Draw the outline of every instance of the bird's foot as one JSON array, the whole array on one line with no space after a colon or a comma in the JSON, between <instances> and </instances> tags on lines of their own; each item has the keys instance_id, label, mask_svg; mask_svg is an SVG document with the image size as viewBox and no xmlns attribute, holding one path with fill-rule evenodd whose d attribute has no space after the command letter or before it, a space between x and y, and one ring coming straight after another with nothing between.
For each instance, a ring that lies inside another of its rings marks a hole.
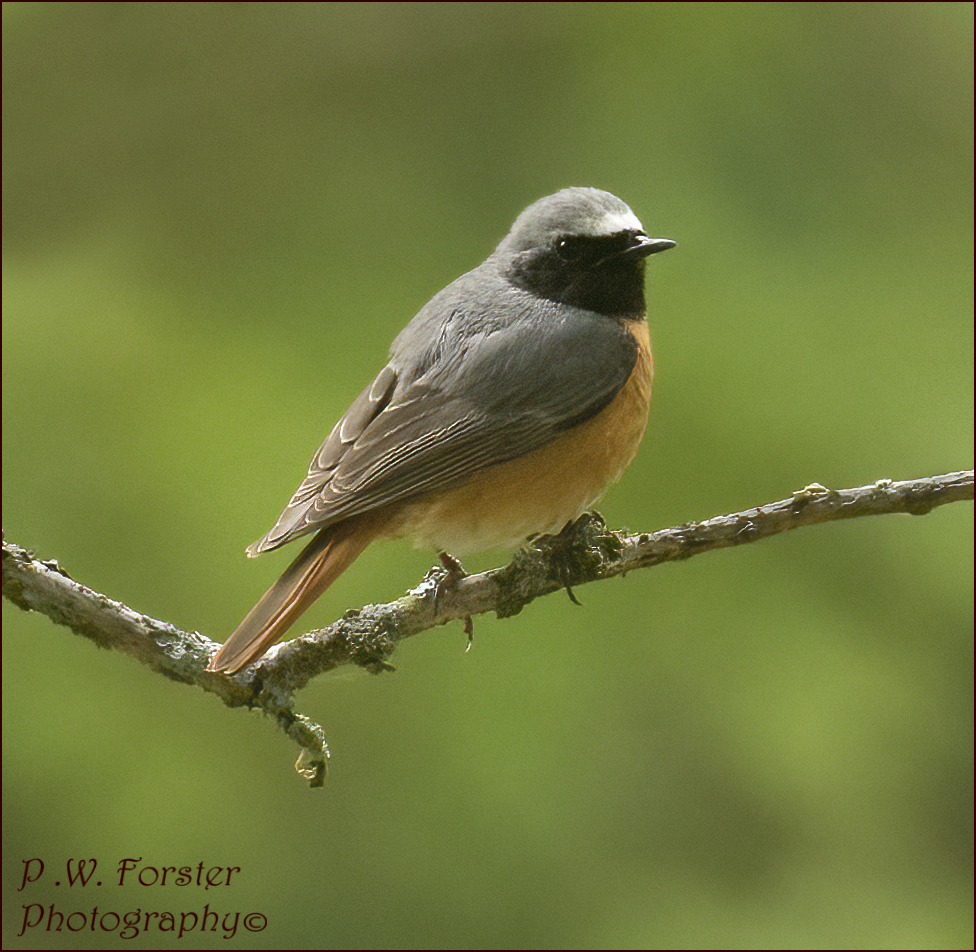
<instances>
[{"instance_id":1,"label":"bird's foot","mask_svg":"<svg viewBox=\"0 0 976 952\"><path fill-rule=\"evenodd\" d=\"M459 582L468 574L464 569L460 561L453 556L446 552L439 552L438 557L446 572L445 576L438 582L435 592L434 610L436 614L440 597L444 592L456 589ZM473 622L471 616L464 616L464 632L467 637L467 644L466 651L470 649L473 639Z\"/></svg>"},{"instance_id":2,"label":"bird's foot","mask_svg":"<svg viewBox=\"0 0 976 952\"><path fill-rule=\"evenodd\" d=\"M582 605L572 589L574 577L578 578L580 558L581 531L598 516L592 513L585 513L578 518L567 523L557 535L535 537L531 541L539 547L545 550L558 581L565 589L571 601L576 605Z\"/></svg>"},{"instance_id":3,"label":"bird's foot","mask_svg":"<svg viewBox=\"0 0 976 952\"><path fill-rule=\"evenodd\" d=\"M582 516L578 519L568 522L554 539L554 544L551 550L553 562L557 570L559 579L573 604L583 606L572 590L571 583L573 573L572 568L575 561L573 549L579 522L587 516Z\"/></svg>"}]
</instances>

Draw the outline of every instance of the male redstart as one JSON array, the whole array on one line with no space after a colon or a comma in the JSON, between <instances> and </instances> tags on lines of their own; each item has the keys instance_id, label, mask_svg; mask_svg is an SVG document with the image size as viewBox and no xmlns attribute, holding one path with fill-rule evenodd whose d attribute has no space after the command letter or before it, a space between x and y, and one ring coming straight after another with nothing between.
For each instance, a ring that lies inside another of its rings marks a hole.
<instances>
[{"instance_id":1,"label":"male redstart","mask_svg":"<svg viewBox=\"0 0 976 952\"><path fill-rule=\"evenodd\" d=\"M652 362L645 314L644 258L676 246L671 239L649 238L631 208L610 193L592 188L568 188L528 206L488 260L434 295L392 343L389 362L354 401L310 462L308 474L271 530L246 550L251 557L313 532L315 536L233 632L210 663L210 670L234 673L259 658L376 538L413 537L415 544L457 554L518 544L533 536L557 533L591 506L632 460L645 430L652 382Z\"/></svg>"}]
</instances>

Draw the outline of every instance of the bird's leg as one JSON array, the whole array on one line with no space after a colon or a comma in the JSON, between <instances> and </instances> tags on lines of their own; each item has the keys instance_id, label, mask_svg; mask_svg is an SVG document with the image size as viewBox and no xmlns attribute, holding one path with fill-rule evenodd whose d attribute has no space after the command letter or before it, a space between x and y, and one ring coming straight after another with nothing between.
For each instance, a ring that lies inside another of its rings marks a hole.
<instances>
[{"instance_id":1,"label":"bird's leg","mask_svg":"<svg viewBox=\"0 0 976 952\"><path fill-rule=\"evenodd\" d=\"M555 538L555 544L553 550L554 559L560 580L565 588L572 603L578 606L583 606L575 595L570 584L572 576L571 567L571 558L573 542L578 520L568 522Z\"/></svg>"},{"instance_id":2,"label":"bird's leg","mask_svg":"<svg viewBox=\"0 0 976 952\"><path fill-rule=\"evenodd\" d=\"M443 590L456 588L461 579L467 576L467 573L458 559L446 552L438 552L439 561L446 571L445 577L438 582L435 592L434 610L436 615L438 600ZM468 641L466 650L469 650L473 641L473 622L471 616L464 616L464 631Z\"/></svg>"},{"instance_id":3,"label":"bird's leg","mask_svg":"<svg viewBox=\"0 0 976 952\"><path fill-rule=\"evenodd\" d=\"M577 530L581 523L589 520L591 514L585 513L577 519L569 521L557 535L548 537L549 543L549 554L559 580L562 585L566 590L571 601L578 606L582 605L572 590L571 583L573 575L573 566L576 560L573 550L576 539Z\"/></svg>"}]
</instances>

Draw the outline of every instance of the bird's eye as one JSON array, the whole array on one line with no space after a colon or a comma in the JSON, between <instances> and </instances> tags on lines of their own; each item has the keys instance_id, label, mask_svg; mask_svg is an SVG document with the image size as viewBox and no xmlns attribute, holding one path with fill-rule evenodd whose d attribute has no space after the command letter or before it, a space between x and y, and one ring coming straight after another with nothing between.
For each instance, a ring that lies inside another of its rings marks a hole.
<instances>
[{"instance_id":1,"label":"bird's eye","mask_svg":"<svg viewBox=\"0 0 976 952\"><path fill-rule=\"evenodd\" d=\"M578 259L582 252L582 243L579 238L567 237L560 237L555 244L555 249L560 258L567 262Z\"/></svg>"}]
</instances>

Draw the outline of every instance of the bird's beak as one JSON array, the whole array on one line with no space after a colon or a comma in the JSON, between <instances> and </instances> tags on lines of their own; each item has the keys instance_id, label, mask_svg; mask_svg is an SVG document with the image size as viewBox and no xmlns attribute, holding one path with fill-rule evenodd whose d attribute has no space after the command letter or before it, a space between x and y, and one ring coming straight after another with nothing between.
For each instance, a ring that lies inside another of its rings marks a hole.
<instances>
[{"instance_id":1,"label":"bird's beak","mask_svg":"<svg viewBox=\"0 0 976 952\"><path fill-rule=\"evenodd\" d=\"M622 253L627 257L644 257L676 247L677 241L665 238L651 238L643 234L634 235L633 243Z\"/></svg>"},{"instance_id":2,"label":"bird's beak","mask_svg":"<svg viewBox=\"0 0 976 952\"><path fill-rule=\"evenodd\" d=\"M607 261L622 258L644 258L650 255L675 247L677 243L673 240L664 238L651 238L642 233L637 233L630 237L627 244L622 249L616 250L611 254L595 263L593 267L599 267Z\"/></svg>"}]
</instances>

